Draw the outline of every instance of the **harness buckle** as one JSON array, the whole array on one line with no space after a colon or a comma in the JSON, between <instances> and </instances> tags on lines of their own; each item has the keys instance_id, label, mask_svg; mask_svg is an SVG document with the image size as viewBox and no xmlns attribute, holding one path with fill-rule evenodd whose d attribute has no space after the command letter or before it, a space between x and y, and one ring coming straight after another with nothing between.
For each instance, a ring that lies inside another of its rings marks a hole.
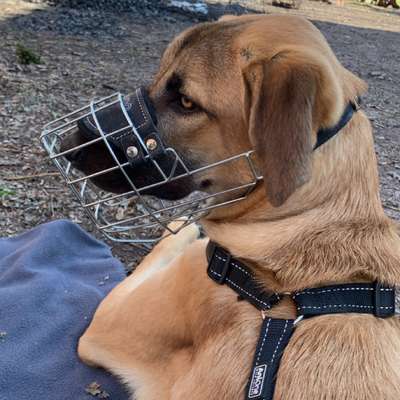
<instances>
[{"instance_id":1,"label":"harness buckle","mask_svg":"<svg viewBox=\"0 0 400 400\"><path fill-rule=\"evenodd\" d=\"M261 312L262 321L263 320L265 320L267 316L266 314L266 310L265 309L261 309L260 313Z\"/></svg>"},{"instance_id":2,"label":"harness buckle","mask_svg":"<svg viewBox=\"0 0 400 400\"><path fill-rule=\"evenodd\" d=\"M400 317L400 286L396 286L395 289L395 316L396 316Z\"/></svg>"},{"instance_id":3,"label":"harness buckle","mask_svg":"<svg viewBox=\"0 0 400 400\"><path fill-rule=\"evenodd\" d=\"M293 325L294 326L295 326L304 319L304 315L300 315L294 320Z\"/></svg>"}]
</instances>

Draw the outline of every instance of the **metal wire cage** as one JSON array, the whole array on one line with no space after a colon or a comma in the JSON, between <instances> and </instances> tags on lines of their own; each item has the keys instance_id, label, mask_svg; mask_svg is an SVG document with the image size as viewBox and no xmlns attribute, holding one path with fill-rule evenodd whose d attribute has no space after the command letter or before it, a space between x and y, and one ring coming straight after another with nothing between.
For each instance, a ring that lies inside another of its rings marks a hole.
<instances>
[{"instance_id":1,"label":"metal wire cage","mask_svg":"<svg viewBox=\"0 0 400 400\"><path fill-rule=\"evenodd\" d=\"M203 217L214 208L225 206L244 199L262 177L256 171L252 158L253 151L249 151L194 170L189 169L174 149L169 147L164 150L174 159L172 169L166 174L155 159L151 158L148 152L145 156L152 162L159 175L159 181L144 187L136 187L126 170L130 165L128 161L120 162L107 138L128 131L136 137L146 152L146 146L126 110L126 103L120 92L110 96L92 101L89 105L51 122L44 127L41 136L42 145L65 181L96 228L112 241L133 243L145 246L161 239L163 231L172 234ZM207 193L195 192L179 201L167 201L143 194L149 189L163 185L173 180L178 180L188 175L193 175L229 163L234 168L236 163L244 160L249 169L251 178L248 182L217 193ZM92 145L101 141L104 143L115 163L112 167L87 175L75 169L66 157L70 153L81 149ZM61 150L61 142L76 130L78 120L91 116L100 135L96 138L67 150ZM118 194L103 191L93 184L90 180L119 169L129 184L129 190ZM97 113L118 103L126 120L126 125L112 132L105 132L99 123ZM177 220L183 221L177 229L172 229L167 224ZM230 200L225 200L228 193ZM184 171L178 175L176 171Z\"/></svg>"}]
</instances>

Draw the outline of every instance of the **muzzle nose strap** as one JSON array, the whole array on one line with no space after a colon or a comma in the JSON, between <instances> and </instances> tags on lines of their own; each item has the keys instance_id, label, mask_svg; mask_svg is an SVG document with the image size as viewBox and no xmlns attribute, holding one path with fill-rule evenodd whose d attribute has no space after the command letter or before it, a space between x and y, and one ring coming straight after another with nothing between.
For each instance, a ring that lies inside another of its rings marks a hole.
<instances>
[{"instance_id":1,"label":"muzzle nose strap","mask_svg":"<svg viewBox=\"0 0 400 400\"><path fill-rule=\"evenodd\" d=\"M88 116L78 121L78 127L81 132L87 139L92 140L100 136L99 125L103 134L109 134L118 131L118 133L108 136L107 139L111 145L119 150L125 155L130 164L136 164L143 161L147 158L155 158L166 152L162 142L156 125L157 121L155 110L147 94L146 89L142 87L135 90L134 94L129 96L121 97L120 101L110 106L95 112Z\"/></svg>"}]
</instances>

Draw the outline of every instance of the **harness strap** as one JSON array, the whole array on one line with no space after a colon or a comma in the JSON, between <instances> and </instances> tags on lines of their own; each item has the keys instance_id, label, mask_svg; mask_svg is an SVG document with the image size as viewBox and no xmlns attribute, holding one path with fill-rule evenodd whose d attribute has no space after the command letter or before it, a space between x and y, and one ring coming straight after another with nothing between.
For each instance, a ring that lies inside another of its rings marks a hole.
<instances>
[{"instance_id":1,"label":"harness strap","mask_svg":"<svg viewBox=\"0 0 400 400\"><path fill-rule=\"evenodd\" d=\"M277 374L281 358L286 347L294 331L294 320L288 319L281 319L265 318L261 328L261 333L257 345L251 374L247 389L246 400L272 400L273 398Z\"/></svg>"},{"instance_id":2,"label":"harness strap","mask_svg":"<svg viewBox=\"0 0 400 400\"><path fill-rule=\"evenodd\" d=\"M378 283L359 283L357 284L345 284L309 289L295 293L292 297L296 304L298 314L307 317L336 313L364 313L373 314L378 317L383 318L395 315L395 288L391 287L383 286Z\"/></svg>"},{"instance_id":3,"label":"harness strap","mask_svg":"<svg viewBox=\"0 0 400 400\"><path fill-rule=\"evenodd\" d=\"M210 278L219 284L225 284L230 287L238 293L241 299L246 300L257 308L261 310L269 309L280 300L279 294L267 291L258 284L254 278L253 274L248 267L236 259L232 258L229 252L210 241L207 247L207 257L209 262L207 271Z\"/></svg>"}]
</instances>

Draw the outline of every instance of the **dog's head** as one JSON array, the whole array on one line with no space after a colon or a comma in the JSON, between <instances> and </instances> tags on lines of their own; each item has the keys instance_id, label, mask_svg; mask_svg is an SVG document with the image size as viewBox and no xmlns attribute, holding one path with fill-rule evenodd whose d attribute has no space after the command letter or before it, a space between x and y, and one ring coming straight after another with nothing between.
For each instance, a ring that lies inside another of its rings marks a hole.
<instances>
[{"instance_id":1,"label":"dog's head","mask_svg":"<svg viewBox=\"0 0 400 400\"><path fill-rule=\"evenodd\" d=\"M190 169L197 169L252 149L256 150L256 163L264 178L267 200L274 206L281 206L293 192L308 181L312 174L312 155L318 129L336 124L340 117L347 101L355 97L363 88L362 82L345 70L336 59L322 35L312 24L298 17L280 16L247 16L243 17L226 17L217 22L201 24L182 33L169 45L162 58L159 71L148 89L148 94L157 115L157 127L165 145L174 148ZM162 198L177 199L197 190L215 193L239 186L253 178L246 160L226 164L168 183L147 192ZM114 161L103 143L99 142L69 156L77 167L87 174L113 167ZM127 181L118 170L93 179L95 184L109 191L120 192L127 190ZM140 187L151 184L154 177L149 164L125 169L133 182ZM82 134L78 132L64 144L64 149L86 142Z\"/></svg>"}]
</instances>

